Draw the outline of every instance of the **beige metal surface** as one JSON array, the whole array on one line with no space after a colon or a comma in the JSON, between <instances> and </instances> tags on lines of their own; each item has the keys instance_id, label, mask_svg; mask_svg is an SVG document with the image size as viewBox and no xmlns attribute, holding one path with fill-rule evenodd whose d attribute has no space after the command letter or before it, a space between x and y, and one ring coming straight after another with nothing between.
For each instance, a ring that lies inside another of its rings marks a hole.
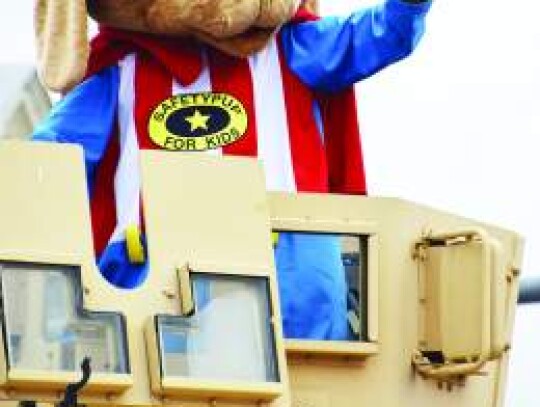
<instances>
[{"instance_id":1,"label":"beige metal surface","mask_svg":"<svg viewBox=\"0 0 540 407\"><path fill-rule=\"evenodd\" d=\"M86 192L81 154L74 147L1 145L0 150L0 186L5 195L0 202L0 258L83 265L84 305L90 309L122 312L126 317L131 374L126 383L134 383L126 392L83 394L80 401L88 404L205 406L340 407L374 406L387 407L502 407L507 356L486 363L480 376L472 376L457 386L447 388L432 380L425 380L412 370L411 358L421 339L419 267L411 255L413 244L427 234L481 228L500 244L500 262L511 285L503 314L507 312L506 337L492 342L509 342L517 294L516 278L521 264L522 241L515 233L396 199L336 196L265 194L261 170L254 160L147 152L142 159L143 193L151 270L146 281L135 290L121 290L106 283L93 264ZM368 342L338 345L335 352L327 351L334 343L314 343L290 342L287 365L279 322L274 324L283 387L223 386L216 394L230 395L235 392L244 401L225 401L206 390L209 383L195 383L190 390L182 391L187 381L166 380L153 387L179 390L153 393L149 372L156 363L156 346L145 340L144 331L150 318L158 314L180 314L180 291L176 270L186 264L196 271L267 277L270 281L273 315L280 320L270 233L271 228L369 234ZM28 388L18 389L4 385L0 390L0 399L36 399L42 401L58 399L60 393L37 375L32 377L19 372L21 382L28 380ZM46 379L64 383L78 375L51 375ZM250 393L267 394L260 401L246 400ZM501 305L492 306L500 316ZM279 397L270 402L272 392ZM286 388L290 384L291 400Z\"/></svg>"},{"instance_id":2,"label":"beige metal surface","mask_svg":"<svg viewBox=\"0 0 540 407\"><path fill-rule=\"evenodd\" d=\"M144 151L142 162L142 179L147 233L149 237L149 257L159 262L158 267L173 269L188 262L192 268L229 268L231 272L271 274L273 267L268 209L262 171L254 160L195 154L185 154L180 159L178 154L159 151Z\"/></svg>"},{"instance_id":3,"label":"beige metal surface","mask_svg":"<svg viewBox=\"0 0 540 407\"><path fill-rule=\"evenodd\" d=\"M419 342L419 296L418 267L411 255L411 249L414 242L430 231L436 233L482 227L495 239L500 242L502 249L502 261L506 271L519 267L521 252L521 239L511 232L396 199L335 196L322 198L316 195L290 196L282 194L270 194L270 204L273 226L277 227L287 220L298 223L308 222L314 225L309 230L326 230L328 224L336 231L348 231L354 223L376 224L379 239L378 322L378 353L361 362L341 357L330 358L296 357L289 360L293 406L307 405L317 407L338 406L425 407L490 407L501 406L506 358L487 363L482 371L483 375L470 377L460 386L447 387L435 381L423 379L413 372L411 365L411 357ZM511 313L515 307L516 293L514 280Z\"/></svg>"},{"instance_id":4,"label":"beige metal surface","mask_svg":"<svg viewBox=\"0 0 540 407\"><path fill-rule=\"evenodd\" d=\"M150 273L143 285L133 290L123 290L112 286L101 277L93 262L86 188L81 154L77 148L68 146L28 144L0 145L0 158L3 167L10 170L0 172L0 186L9 193L0 202L0 220L4 230L0 235L0 259L68 264L81 264L83 268L84 304L87 309L120 312L126 316L131 376L122 380L134 384L122 394L105 383L95 384L96 375L80 398L80 402L93 404L144 405L181 403L186 406L206 406L210 403L217 403L221 406L259 405L256 394L274 394L277 400L266 405L288 406L286 362L279 324L275 324L281 384L272 383L268 386L251 386L246 390L234 385L221 385L217 392L205 391L209 383L200 382L195 386L198 402L191 391L172 397L151 393L149 363L158 350L145 347L144 325L154 314L180 314L179 287L175 268L189 262L197 271L268 277L272 289L273 311L276 321L280 319L274 277L267 204L262 173L256 161L245 160L216 169L217 161L194 160L189 158L169 163L167 153L163 156L148 154L148 160L142 159L144 195L155 194L157 198L144 200L148 237L155 238L150 246ZM58 400L60 386L79 379L79 373L31 373L34 379L27 382L27 372L10 372L16 388L8 382L0 389L0 399L14 399ZM216 396L236 394L244 398L250 392L250 400L226 401ZM165 210L159 206L170 199ZM163 166L153 161L162 160ZM104 391L96 392L96 386Z\"/></svg>"},{"instance_id":5,"label":"beige metal surface","mask_svg":"<svg viewBox=\"0 0 540 407\"><path fill-rule=\"evenodd\" d=\"M441 350L448 359L456 359L484 355L487 359L490 349L490 316L489 307L490 301L491 275L490 254L485 242L473 242L466 245L438 246L427 249L428 253L428 268L430 272L426 272L425 289L430 294L424 301L433 304L430 308L433 315L428 316L425 321L426 333L424 338L426 351ZM430 281L432 277L436 281Z\"/></svg>"},{"instance_id":6,"label":"beige metal surface","mask_svg":"<svg viewBox=\"0 0 540 407\"><path fill-rule=\"evenodd\" d=\"M507 303L511 287L515 281L511 268L504 266L502 245L481 228L436 235L428 234L416 243L413 250L413 257L417 260L419 267L420 338L418 354L414 358L415 367L421 375L436 379L461 380L464 376L477 373L489 359L496 360L506 351L509 345L506 341ZM429 352L443 360L444 364L422 357L421 352Z\"/></svg>"},{"instance_id":7,"label":"beige metal surface","mask_svg":"<svg viewBox=\"0 0 540 407\"><path fill-rule=\"evenodd\" d=\"M0 224L2 228L0 235L0 261L18 261L72 265L80 265L83 269L83 281L92 287L92 282L101 278L93 266L93 251L84 167L81 148L71 145L55 145L44 143L12 142L0 143L0 160L2 167L0 174L0 187L3 193L0 203ZM68 383L78 379L79 374L60 372L54 373L19 370L6 371L5 357L3 358L2 381L3 385L0 397L15 398L29 389L33 389L44 397L57 397L58 392ZM97 391L102 394L127 388L131 383L131 378L125 375L114 376L97 374L87 391L91 393ZM41 326L40 321L26 321L26 325Z\"/></svg>"},{"instance_id":8,"label":"beige metal surface","mask_svg":"<svg viewBox=\"0 0 540 407\"><path fill-rule=\"evenodd\" d=\"M280 319L273 259L268 209L262 170L256 160L218 157L207 155L189 154L181 156L161 151L144 151L142 155L142 178L146 225L153 276L162 280L167 273L175 275L177 269L187 264L191 270L221 274L266 277L269 282L272 310L272 314L276 320ZM286 364L280 324L275 324L278 366L281 383L273 383L241 386L233 383L212 386L218 396L229 393L244 399L259 396L259 400L266 400L270 406L288 405ZM163 378L162 385L164 394L190 397L192 393L200 394L199 385L191 386L192 391L187 390L191 381ZM155 288L155 283L144 285Z\"/></svg>"},{"instance_id":9,"label":"beige metal surface","mask_svg":"<svg viewBox=\"0 0 540 407\"><path fill-rule=\"evenodd\" d=\"M9 142L0 142L0 189L2 193L0 201L0 257L5 260L13 256L18 257L22 254L29 261L46 259L69 263L87 263L93 259L93 254L87 195L81 149L72 145L52 145L47 143Z\"/></svg>"}]
</instances>

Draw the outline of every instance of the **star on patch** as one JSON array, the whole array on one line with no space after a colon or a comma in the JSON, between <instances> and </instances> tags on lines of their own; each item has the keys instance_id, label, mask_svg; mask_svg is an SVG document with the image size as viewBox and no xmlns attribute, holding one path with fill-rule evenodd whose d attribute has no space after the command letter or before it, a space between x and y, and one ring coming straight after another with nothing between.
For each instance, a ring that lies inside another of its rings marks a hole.
<instances>
[{"instance_id":1,"label":"star on patch","mask_svg":"<svg viewBox=\"0 0 540 407\"><path fill-rule=\"evenodd\" d=\"M186 116L185 119L190 124L191 128L191 132L201 128L205 130L208 130L208 120L209 120L211 116L209 115L203 115L197 108L192 116Z\"/></svg>"}]
</instances>

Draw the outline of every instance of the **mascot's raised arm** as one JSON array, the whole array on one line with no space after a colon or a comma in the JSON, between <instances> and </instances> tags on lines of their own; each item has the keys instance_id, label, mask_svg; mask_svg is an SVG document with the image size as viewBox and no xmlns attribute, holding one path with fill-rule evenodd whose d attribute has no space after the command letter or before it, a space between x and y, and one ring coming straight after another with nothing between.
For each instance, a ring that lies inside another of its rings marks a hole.
<instances>
[{"instance_id":1,"label":"mascot's raised arm","mask_svg":"<svg viewBox=\"0 0 540 407\"><path fill-rule=\"evenodd\" d=\"M425 16L430 6L430 0L388 0L377 6L356 11L346 18L316 17L314 1L283 0L36 0L36 27L40 75L48 87L66 94L34 134L35 140L80 144L84 148L96 254L100 271L110 283L129 289L142 283L147 273L141 215L138 153L140 149L163 149L181 152L204 151L211 153L258 157L263 162L268 190L365 194L364 174L352 84L409 55L423 33ZM347 339L349 334L346 315L345 280L338 242L330 236L282 234L275 250L284 329L286 337L320 339ZM99 33L89 45L87 38L87 14L99 22Z\"/></svg>"}]
</instances>

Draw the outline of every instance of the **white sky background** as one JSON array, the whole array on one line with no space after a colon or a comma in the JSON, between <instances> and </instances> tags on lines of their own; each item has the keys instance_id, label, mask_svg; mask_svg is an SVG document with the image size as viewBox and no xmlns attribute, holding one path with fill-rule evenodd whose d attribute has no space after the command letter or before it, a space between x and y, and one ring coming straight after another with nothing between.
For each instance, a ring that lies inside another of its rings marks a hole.
<instances>
[{"instance_id":1,"label":"white sky background","mask_svg":"<svg viewBox=\"0 0 540 407\"><path fill-rule=\"evenodd\" d=\"M437 0L429 17L426 36L412 57L359 84L359 106L370 195L397 196L514 229L527 238L524 267L524 275L540 275L540 129L540 8L535 0ZM526 306L518 314L508 402L509 407L524 407L540 405L535 376L527 372L540 371L540 309ZM18 2L7 0L0 18L0 62L33 62L32 23L32 0ZM369 2L360 0L322 0L323 13L342 14Z\"/></svg>"},{"instance_id":2,"label":"white sky background","mask_svg":"<svg viewBox=\"0 0 540 407\"><path fill-rule=\"evenodd\" d=\"M538 187L540 130L540 9L534 0L504 1L500 0L437 0L430 14L426 35L413 56L358 85L360 117L366 160L370 194L399 196L514 229L527 237L524 273L540 275L540 191ZM368 4L367 0L323 1L324 11L340 12L344 3Z\"/></svg>"}]
</instances>

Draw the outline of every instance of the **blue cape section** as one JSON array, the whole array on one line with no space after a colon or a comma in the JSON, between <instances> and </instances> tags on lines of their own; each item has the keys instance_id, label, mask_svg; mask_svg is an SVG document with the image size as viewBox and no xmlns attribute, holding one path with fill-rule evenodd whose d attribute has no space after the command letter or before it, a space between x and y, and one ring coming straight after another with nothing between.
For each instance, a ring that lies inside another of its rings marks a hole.
<instances>
[{"instance_id":1,"label":"blue cape section","mask_svg":"<svg viewBox=\"0 0 540 407\"><path fill-rule=\"evenodd\" d=\"M79 144L83 148L86 168L88 189L92 191L94 175L97 166L103 156L116 119L116 112L119 84L119 69L115 66L102 71L98 74L91 77L73 89L54 106L46 120L38 126L32 136L32 140L39 141Z\"/></svg>"}]
</instances>

